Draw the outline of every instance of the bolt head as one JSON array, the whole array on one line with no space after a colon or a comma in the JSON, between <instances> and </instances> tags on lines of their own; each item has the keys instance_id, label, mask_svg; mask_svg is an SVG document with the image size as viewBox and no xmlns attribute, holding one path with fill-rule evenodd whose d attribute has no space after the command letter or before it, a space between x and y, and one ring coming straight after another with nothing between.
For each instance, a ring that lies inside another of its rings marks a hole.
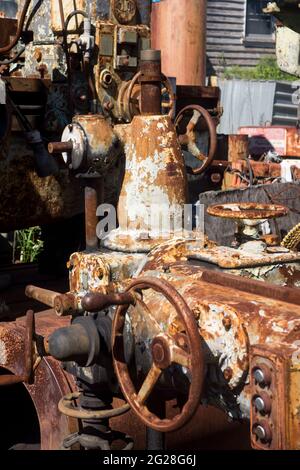
<instances>
[{"instance_id":1,"label":"bolt head","mask_svg":"<svg viewBox=\"0 0 300 470\"><path fill-rule=\"evenodd\" d=\"M254 432L255 434L258 438L259 439L263 441L264 439L265 441L266 436L266 432L263 426L262 425L258 425L254 428Z\"/></svg>"},{"instance_id":2,"label":"bolt head","mask_svg":"<svg viewBox=\"0 0 300 470\"><path fill-rule=\"evenodd\" d=\"M265 403L263 399L259 396L254 399L254 404L256 408L259 412L261 412L265 411Z\"/></svg>"},{"instance_id":3,"label":"bolt head","mask_svg":"<svg viewBox=\"0 0 300 470\"><path fill-rule=\"evenodd\" d=\"M254 373L254 377L257 383L262 384L264 383L265 379L265 378L264 374L262 370L258 368L259 369L255 369Z\"/></svg>"}]
</instances>

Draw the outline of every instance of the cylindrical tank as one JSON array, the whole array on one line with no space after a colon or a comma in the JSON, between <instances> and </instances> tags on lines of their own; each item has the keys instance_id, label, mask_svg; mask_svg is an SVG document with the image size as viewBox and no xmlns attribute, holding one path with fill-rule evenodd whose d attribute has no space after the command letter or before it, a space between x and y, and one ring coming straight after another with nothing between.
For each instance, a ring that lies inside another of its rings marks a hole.
<instances>
[{"instance_id":1,"label":"cylindrical tank","mask_svg":"<svg viewBox=\"0 0 300 470\"><path fill-rule=\"evenodd\" d=\"M176 77L176 81L177 85L199 86L205 85L206 71L206 8L207 4L206 0L163 0L153 4L151 22L152 28L151 32L152 48L162 50L162 70L164 74L170 77Z\"/></svg>"}]
</instances>

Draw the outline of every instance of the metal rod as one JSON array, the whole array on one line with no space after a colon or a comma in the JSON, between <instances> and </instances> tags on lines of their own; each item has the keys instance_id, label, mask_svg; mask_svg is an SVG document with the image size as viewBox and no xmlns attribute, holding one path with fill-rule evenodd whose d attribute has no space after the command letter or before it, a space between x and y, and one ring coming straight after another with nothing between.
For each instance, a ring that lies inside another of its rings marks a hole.
<instances>
[{"instance_id":1,"label":"metal rod","mask_svg":"<svg viewBox=\"0 0 300 470\"><path fill-rule=\"evenodd\" d=\"M73 147L73 142L71 141L67 141L69 142L52 142L48 144L48 152L51 154L55 154L64 152L68 152L72 151Z\"/></svg>"}]
</instances>

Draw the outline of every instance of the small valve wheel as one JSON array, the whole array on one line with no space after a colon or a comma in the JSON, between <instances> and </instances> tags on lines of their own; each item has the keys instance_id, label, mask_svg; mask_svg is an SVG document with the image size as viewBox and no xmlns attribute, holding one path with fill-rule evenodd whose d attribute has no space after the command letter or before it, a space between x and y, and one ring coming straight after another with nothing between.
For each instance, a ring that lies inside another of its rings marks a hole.
<instances>
[{"instance_id":1,"label":"small valve wheel","mask_svg":"<svg viewBox=\"0 0 300 470\"><path fill-rule=\"evenodd\" d=\"M238 236L236 236L237 243L242 240L256 240L260 239L259 227L266 220L285 216L288 214L288 210L285 206L272 204L250 203L247 202L243 203L234 203L220 204L209 206L207 210L207 213L212 216L230 219L237 221L238 231Z\"/></svg>"},{"instance_id":2,"label":"small valve wheel","mask_svg":"<svg viewBox=\"0 0 300 470\"><path fill-rule=\"evenodd\" d=\"M195 175L199 175L205 172L211 164L215 155L217 148L217 136L215 123L207 110L199 105L189 105L182 109L177 116L175 122L175 126L179 132L180 123L188 112L193 111L193 114L185 128L186 130L184 134L179 134L179 140L181 144L186 146L189 151L194 157L203 162L202 166L192 169L192 173ZM197 146L196 141L196 127L202 117L203 118L209 131L210 141L210 146L208 155L204 155Z\"/></svg>"},{"instance_id":3,"label":"small valve wheel","mask_svg":"<svg viewBox=\"0 0 300 470\"><path fill-rule=\"evenodd\" d=\"M288 214L288 210L285 206L272 204L248 203L229 203L227 204L219 204L208 207L207 212L209 215L224 218L234 219L251 220L263 220L286 216Z\"/></svg>"},{"instance_id":4,"label":"small valve wheel","mask_svg":"<svg viewBox=\"0 0 300 470\"><path fill-rule=\"evenodd\" d=\"M164 86L161 92L163 96L167 93L169 96L169 101L163 100L162 107L170 109L168 114L170 118L173 116L175 109L175 97L172 86L171 82L165 75L161 74L161 81ZM132 79L129 83L128 88L126 92L126 97L124 96L125 102L123 106L127 111L127 114L130 121L133 117L132 106L132 96L136 85L137 85L138 81L142 75L142 73L140 70ZM139 104L140 106L140 100L138 100Z\"/></svg>"}]
</instances>

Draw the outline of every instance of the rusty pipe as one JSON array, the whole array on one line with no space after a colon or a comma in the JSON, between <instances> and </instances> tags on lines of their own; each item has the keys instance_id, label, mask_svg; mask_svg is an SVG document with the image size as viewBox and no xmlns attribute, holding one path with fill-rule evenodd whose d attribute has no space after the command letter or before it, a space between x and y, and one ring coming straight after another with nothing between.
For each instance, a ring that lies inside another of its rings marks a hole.
<instances>
[{"instance_id":1,"label":"rusty pipe","mask_svg":"<svg viewBox=\"0 0 300 470\"><path fill-rule=\"evenodd\" d=\"M71 152L73 148L73 142L71 141L67 141L69 142L50 142L48 145L48 152L51 154L56 154L66 152Z\"/></svg>"},{"instance_id":2,"label":"rusty pipe","mask_svg":"<svg viewBox=\"0 0 300 470\"><path fill-rule=\"evenodd\" d=\"M91 184L85 187L85 222L86 244L86 251L93 251L97 250L98 246L98 240L96 231L98 222L98 218L96 214L98 205L98 197L96 188L91 186Z\"/></svg>"},{"instance_id":3,"label":"rusty pipe","mask_svg":"<svg viewBox=\"0 0 300 470\"><path fill-rule=\"evenodd\" d=\"M53 308L58 316L63 316L70 315L77 311L77 305L76 298L72 293L61 294L57 292L41 288L34 286L30 285L26 287L25 292L26 296L33 299Z\"/></svg>"},{"instance_id":4,"label":"rusty pipe","mask_svg":"<svg viewBox=\"0 0 300 470\"><path fill-rule=\"evenodd\" d=\"M23 30L24 25L27 12L31 2L31 0L26 0L22 10L21 16L18 25L17 33L16 34L10 43L0 48L0 54L3 54L9 52L16 45L20 38Z\"/></svg>"},{"instance_id":5,"label":"rusty pipe","mask_svg":"<svg viewBox=\"0 0 300 470\"><path fill-rule=\"evenodd\" d=\"M162 79L161 70L161 52L158 50L148 49L141 52L140 72L141 72L140 78L141 90L141 115L161 115L161 83Z\"/></svg>"},{"instance_id":6,"label":"rusty pipe","mask_svg":"<svg viewBox=\"0 0 300 470\"><path fill-rule=\"evenodd\" d=\"M37 287L32 285L28 285L25 290L25 295L28 297L38 301L48 306L53 307L54 307L54 302L56 297L60 295L58 292L53 291Z\"/></svg>"},{"instance_id":7,"label":"rusty pipe","mask_svg":"<svg viewBox=\"0 0 300 470\"><path fill-rule=\"evenodd\" d=\"M205 86L206 74L206 20L207 0L165 0L157 3L152 3L151 22L151 44L154 49L160 49L162 52L162 69L165 75L169 77L176 77L176 85L191 86Z\"/></svg>"}]
</instances>

